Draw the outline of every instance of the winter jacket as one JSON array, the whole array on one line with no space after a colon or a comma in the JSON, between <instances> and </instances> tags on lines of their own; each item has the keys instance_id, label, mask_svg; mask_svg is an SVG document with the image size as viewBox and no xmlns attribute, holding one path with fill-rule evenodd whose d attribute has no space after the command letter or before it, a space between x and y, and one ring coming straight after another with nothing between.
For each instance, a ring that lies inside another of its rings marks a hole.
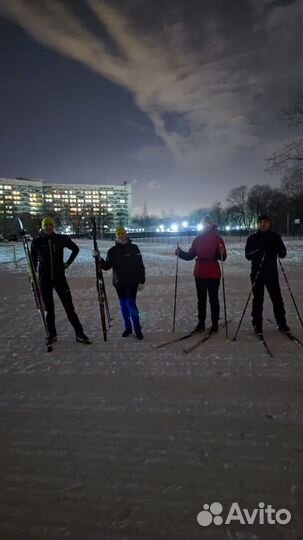
<instances>
[{"instance_id":1,"label":"winter jacket","mask_svg":"<svg viewBox=\"0 0 303 540\"><path fill-rule=\"evenodd\" d=\"M67 248L72 251L69 258L66 263L69 265L74 261L79 251L79 247L66 235L57 234L53 232L50 236L41 231L38 237L33 240L31 246L31 251L34 267L38 268L39 276L52 280L63 278L65 274L64 261L64 248Z\"/></svg>"},{"instance_id":2,"label":"winter jacket","mask_svg":"<svg viewBox=\"0 0 303 540\"><path fill-rule=\"evenodd\" d=\"M113 269L113 286L131 286L145 283L145 269L140 251L137 245L133 244L129 240L124 244L116 242L114 246L110 248L107 254L106 260L101 259L100 263L102 269L107 270L111 268Z\"/></svg>"},{"instance_id":3,"label":"winter jacket","mask_svg":"<svg viewBox=\"0 0 303 540\"><path fill-rule=\"evenodd\" d=\"M179 255L180 258L186 260L191 260L196 258L196 262L194 270L194 275L196 278L207 279L220 279L221 275L220 264L219 266L218 260L222 260L219 249L221 244L224 249L223 260L225 260L227 256L226 252L226 248L223 240L217 232L217 228L214 224L210 229L202 233L194 239L188 253L180 250Z\"/></svg>"},{"instance_id":4,"label":"winter jacket","mask_svg":"<svg viewBox=\"0 0 303 540\"><path fill-rule=\"evenodd\" d=\"M283 258L286 256L287 252L286 248L279 234L269 230L265 232L259 231L252 235L247 240L245 250L246 259L252 262L251 267L252 275L255 275L259 270L263 255L265 252L265 255L262 266L262 271L261 275L269 276L278 273L277 264L277 256Z\"/></svg>"}]
</instances>

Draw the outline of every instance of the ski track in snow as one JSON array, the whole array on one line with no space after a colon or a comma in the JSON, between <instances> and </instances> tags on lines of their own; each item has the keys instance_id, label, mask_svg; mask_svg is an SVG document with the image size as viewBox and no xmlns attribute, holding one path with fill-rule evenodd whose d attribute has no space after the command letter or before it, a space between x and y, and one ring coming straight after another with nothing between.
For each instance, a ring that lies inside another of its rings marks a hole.
<instances>
[{"instance_id":1,"label":"ski track in snow","mask_svg":"<svg viewBox=\"0 0 303 540\"><path fill-rule=\"evenodd\" d=\"M93 341L90 347L77 343L59 301L55 296L58 340L52 353L45 352L40 320L31 295L21 243L16 246L17 268L4 247L0 251L0 326L1 330L0 357L1 382L0 413L1 458L0 539L143 540L218 540L224 538L236 540L296 540L303 535L301 504L302 497L303 349L277 332L273 325L264 322L264 333L275 358L269 358L263 346L252 333L249 306L236 343L226 342L224 330L188 355L182 352L190 340L155 350L152 346L171 338L175 264L174 244L138 243L146 265L147 282L144 290L138 294L144 337L144 341L121 337L123 328L116 295L111 283L111 271L104 274L113 321L107 343L103 343L95 287L92 242L80 240L80 254L67 273L76 309L86 332ZM260 501L293 511L293 520L287 527L233 526L202 529L196 524L196 516L204 504L214 501L229 505L236 500L246 508L255 508ZM249 264L242 254L246 243L227 238L228 258L224 266L230 337L234 334L249 292ZM192 274L194 262L180 261L176 333L181 336L196 325L196 293ZM303 308L302 241L288 240L288 257L282 261L302 314ZM289 323L294 334L303 340L303 333L282 274L280 280ZM273 318L269 300L266 296L264 318ZM101 243L104 255L111 243ZM186 240L180 245L186 250L189 246Z\"/></svg>"}]
</instances>

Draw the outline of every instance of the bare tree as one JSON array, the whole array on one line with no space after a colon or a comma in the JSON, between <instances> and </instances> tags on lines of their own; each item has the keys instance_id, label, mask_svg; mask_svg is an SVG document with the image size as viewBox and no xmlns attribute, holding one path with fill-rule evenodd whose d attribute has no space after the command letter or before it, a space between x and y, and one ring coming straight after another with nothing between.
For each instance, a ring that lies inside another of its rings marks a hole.
<instances>
[{"instance_id":1,"label":"bare tree","mask_svg":"<svg viewBox=\"0 0 303 540\"><path fill-rule=\"evenodd\" d=\"M238 223L243 226L247 229L249 229L251 224L251 216L249 210L248 203L247 186L243 185L232 189L229 193L226 200L231 205L228 209L228 214L233 216L237 218Z\"/></svg>"},{"instance_id":2,"label":"bare tree","mask_svg":"<svg viewBox=\"0 0 303 540\"><path fill-rule=\"evenodd\" d=\"M272 189L269 185L265 185L255 184L250 190L248 194L247 203L250 212L256 220L261 213L269 213L269 208L272 195Z\"/></svg>"},{"instance_id":3,"label":"bare tree","mask_svg":"<svg viewBox=\"0 0 303 540\"><path fill-rule=\"evenodd\" d=\"M272 154L272 156L267 159L267 165L266 170L271 173L278 172L282 172L284 182L288 182L299 178L302 182L303 174L303 104L303 95L300 95L294 105L283 113L283 117L287 120L289 127L294 128L298 131L297 137Z\"/></svg>"},{"instance_id":4,"label":"bare tree","mask_svg":"<svg viewBox=\"0 0 303 540\"><path fill-rule=\"evenodd\" d=\"M224 223L225 216L224 215L224 209L223 209L220 201L216 201L212 206L210 212L211 217L213 218L215 222L219 227L223 225Z\"/></svg>"}]
</instances>

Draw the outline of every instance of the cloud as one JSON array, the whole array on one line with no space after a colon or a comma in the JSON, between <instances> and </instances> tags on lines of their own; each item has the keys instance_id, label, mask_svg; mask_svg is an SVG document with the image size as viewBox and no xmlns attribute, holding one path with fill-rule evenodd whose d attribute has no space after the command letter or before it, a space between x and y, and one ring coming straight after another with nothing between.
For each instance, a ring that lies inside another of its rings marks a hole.
<instances>
[{"instance_id":1,"label":"cloud","mask_svg":"<svg viewBox=\"0 0 303 540\"><path fill-rule=\"evenodd\" d=\"M160 183L158 181L152 180L148 182L147 185L148 188L154 190L154 189L158 189L160 187Z\"/></svg>"},{"instance_id":2,"label":"cloud","mask_svg":"<svg viewBox=\"0 0 303 540\"><path fill-rule=\"evenodd\" d=\"M182 165L205 167L233 160L237 153L256 148L261 140L257 125L258 111L258 101L266 96L267 87L271 85L272 74L279 79L280 75L266 62L260 50L259 39L268 49L265 53L275 55L275 46L281 53L280 32L289 40L289 26L293 27L299 8L299 2L276 7L271 0L247 0L250 4L254 3L255 17L254 23L245 36L247 43L241 41L225 28L224 21L206 17L201 23L201 34L200 47L193 47L190 30L180 17L178 11L167 20L162 20L157 32L149 30L148 25L140 26L126 8L117 7L102 0L87 0L87 4L109 39L91 30L67 5L59 1L1 0L0 12L16 22L38 41L62 54L80 62L87 67L132 92L136 103L148 116L153 123L155 131L169 150ZM142 156L152 152L156 149L151 147L142 149ZM259 57L261 70L256 69L255 63ZM289 25L285 25L286 8ZM270 37L265 37L269 29Z\"/></svg>"}]
</instances>

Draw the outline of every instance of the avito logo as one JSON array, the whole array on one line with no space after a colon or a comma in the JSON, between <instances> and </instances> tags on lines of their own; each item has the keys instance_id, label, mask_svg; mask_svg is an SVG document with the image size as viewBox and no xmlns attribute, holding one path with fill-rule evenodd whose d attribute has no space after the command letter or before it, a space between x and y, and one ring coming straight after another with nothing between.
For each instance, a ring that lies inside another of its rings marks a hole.
<instances>
[{"instance_id":1,"label":"avito logo","mask_svg":"<svg viewBox=\"0 0 303 540\"><path fill-rule=\"evenodd\" d=\"M281 509L277 510L270 505L265 506L265 503L260 502L257 507L250 511L246 508L240 508L240 505L236 502L232 503L225 519L222 516L223 510L223 506L220 502L215 502L210 505L205 503L203 506L203 510L197 514L197 521L200 526L205 527L209 526L213 524L219 526L223 524L228 525L234 522L238 522L242 525L251 525L255 524L262 525L273 525L277 524L282 525L286 525L290 522L292 517L290 511L286 509Z\"/></svg>"}]
</instances>

